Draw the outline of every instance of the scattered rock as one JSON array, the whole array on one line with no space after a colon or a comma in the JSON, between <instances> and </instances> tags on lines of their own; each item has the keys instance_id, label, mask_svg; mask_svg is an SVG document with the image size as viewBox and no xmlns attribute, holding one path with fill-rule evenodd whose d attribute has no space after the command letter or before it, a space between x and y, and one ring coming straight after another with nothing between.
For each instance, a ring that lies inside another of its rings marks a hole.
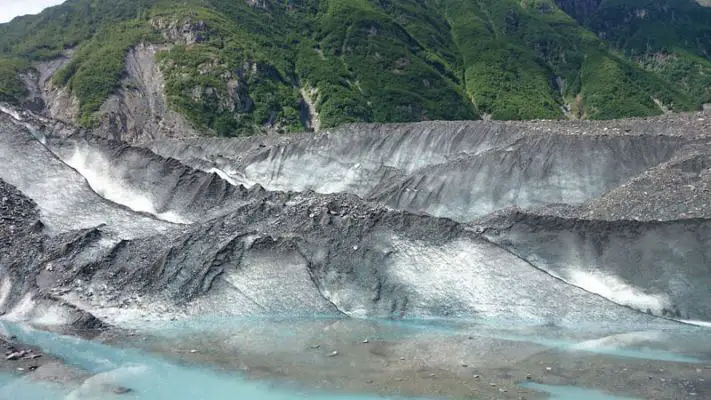
<instances>
[{"instance_id":1,"label":"scattered rock","mask_svg":"<svg viewBox=\"0 0 711 400\"><path fill-rule=\"evenodd\" d=\"M112 388L112 392L115 394L125 394L133 392L133 390L129 388L121 386L120 386Z\"/></svg>"}]
</instances>

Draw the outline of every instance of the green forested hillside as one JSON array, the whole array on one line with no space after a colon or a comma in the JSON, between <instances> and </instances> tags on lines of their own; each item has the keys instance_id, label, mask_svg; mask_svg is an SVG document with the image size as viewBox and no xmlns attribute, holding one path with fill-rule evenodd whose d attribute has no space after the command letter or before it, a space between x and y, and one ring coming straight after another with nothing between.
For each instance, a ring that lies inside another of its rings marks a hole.
<instances>
[{"instance_id":1,"label":"green forested hillside","mask_svg":"<svg viewBox=\"0 0 711 400\"><path fill-rule=\"evenodd\" d=\"M186 115L196 126L224 135L251 134L272 126L282 131L304 130L304 97L314 101L322 128L353 121L400 122L433 119L470 119L486 117L497 119L574 118L604 119L659 114L663 109L692 110L711 100L711 10L691 0L214 0L70 0L37 16L22 17L0 27L0 99L21 103L27 92L16 74L31 67L32 62L54 58L67 49L75 49L71 62L54 77L55 85L68 86L81 104L80 121L88 126L96 122L95 112L121 82L125 52L140 41L172 44L157 57L166 80L165 92L171 106ZM176 30L193 38L182 43L173 37Z\"/></svg>"}]
</instances>

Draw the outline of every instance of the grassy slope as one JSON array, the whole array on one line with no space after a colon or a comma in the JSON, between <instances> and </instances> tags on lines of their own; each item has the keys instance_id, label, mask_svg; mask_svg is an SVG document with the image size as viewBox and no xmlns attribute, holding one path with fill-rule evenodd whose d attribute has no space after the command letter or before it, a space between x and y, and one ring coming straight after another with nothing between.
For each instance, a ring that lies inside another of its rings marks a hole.
<instances>
[{"instance_id":1,"label":"grassy slope","mask_svg":"<svg viewBox=\"0 0 711 400\"><path fill-rule=\"evenodd\" d=\"M681 4L674 15L656 6L661 0L607 0L587 24L594 33L604 31L612 48L555 6L551 0L308 0L272 1L268 10L249 7L243 0L112 0L72 0L34 17L24 17L0 26L0 99L20 102L26 92L15 76L33 61L55 57L67 48L79 45L71 63L54 78L57 84L68 85L81 103L81 123L91 125L102 102L119 86L126 51L140 41L161 41L161 32L151 24L157 19L199 26L199 43L175 47L158 57L166 77L166 92L171 106L185 114L195 124L223 135L250 134L272 125L283 131L302 130L300 88L315 89L314 97L323 127L354 121L403 122L430 119L473 119L485 114L497 119L564 118L561 106L571 103L575 116L601 119L661 113L653 98L676 110L693 109L710 100L711 64L707 57L710 19L699 13L697 3ZM647 19L628 21L629 7L642 5L651 9Z\"/></svg>"}]
</instances>

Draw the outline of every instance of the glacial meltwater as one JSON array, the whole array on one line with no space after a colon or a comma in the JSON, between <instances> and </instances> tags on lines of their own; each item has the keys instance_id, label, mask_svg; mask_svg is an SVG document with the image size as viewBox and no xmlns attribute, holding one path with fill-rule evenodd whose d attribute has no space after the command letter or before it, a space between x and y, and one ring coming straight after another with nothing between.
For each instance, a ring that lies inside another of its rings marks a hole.
<instances>
[{"instance_id":1,"label":"glacial meltwater","mask_svg":"<svg viewBox=\"0 0 711 400\"><path fill-rule=\"evenodd\" d=\"M68 366L86 371L87 377L83 381L55 382L65 380L60 376L51 377L45 381L4 374L0 376L0 399L15 400L63 399L72 400L121 398L126 399L168 399L179 400L218 399L283 400L289 399L354 400L383 399L376 396L320 393L302 388L287 388L261 382L246 380L237 375L219 371L206 366L188 365L178 363L134 349L113 347L78 338L31 329L8 323L2 323L4 330L25 343L37 346L46 352L62 359Z\"/></svg>"},{"instance_id":2,"label":"glacial meltwater","mask_svg":"<svg viewBox=\"0 0 711 400\"><path fill-rule=\"evenodd\" d=\"M30 375L27 371L0 374L0 400L66 399L71 400L100 399L235 399L264 400L305 399L326 400L420 398L440 399L541 398L585 400L647 398L640 382L663 391L664 383L688 382L691 397L706 387L711 363L711 329L668 323L642 327L584 327L579 330L550 326L515 326L511 324L437 320L388 321L328 318L208 318L137 325L128 333L108 336L98 340L86 340L3 322L0 332L62 361L42 365ZM626 380L622 383L612 381L620 373Z\"/></svg>"},{"instance_id":3,"label":"glacial meltwater","mask_svg":"<svg viewBox=\"0 0 711 400\"><path fill-rule=\"evenodd\" d=\"M578 388L577 387L563 386L545 385L533 383L528 383L521 385L524 387L545 391L551 395L550 400L572 400L576 399L593 400L634 400L633 398L614 396L597 391Z\"/></svg>"}]
</instances>

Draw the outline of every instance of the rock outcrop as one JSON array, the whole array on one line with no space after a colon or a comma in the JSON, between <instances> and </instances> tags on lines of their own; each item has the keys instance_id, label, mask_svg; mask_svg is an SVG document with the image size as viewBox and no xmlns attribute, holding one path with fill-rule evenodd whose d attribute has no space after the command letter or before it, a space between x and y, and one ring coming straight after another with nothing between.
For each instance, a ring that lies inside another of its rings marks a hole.
<instances>
[{"instance_id":1,"label":"rock outcrop","mask_svg":"<svg viewBox=\"0 0 711 400\"><path fill-rule=\"evenodd\" d=\"M104 103L99 112L100 126L95 132L101 136L130 143L141 143L165 137L175 137L198 136L199 132L193 128L184 116L169 107L164 91L165 85L164 77L156 61L156 53L167 48L149 44L142 44L131 49L126 56L126 74L121 83L121 88Z\"/></svg>"}]
</instances>

